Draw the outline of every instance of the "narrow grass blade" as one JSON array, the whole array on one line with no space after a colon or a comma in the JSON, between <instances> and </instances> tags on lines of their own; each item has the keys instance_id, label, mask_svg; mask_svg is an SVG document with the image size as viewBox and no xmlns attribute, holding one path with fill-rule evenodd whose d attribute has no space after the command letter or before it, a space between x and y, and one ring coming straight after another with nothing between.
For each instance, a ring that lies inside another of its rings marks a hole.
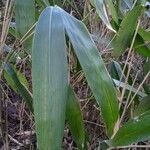
<instances>
[{"instance_id":1,"label":"narrow grass blade","mask_svg":"<svg viewBox=\"0 0 150 150\"><path fill-rule=\"evenodd\" d=\"M146 63L144 65L144 75L145 75L149 72L150 68L150 59L148 59Z\"/></svg>"},{"instance_id":2,"label":"narrow grass blade","mask_svg":"<svg viewBox=\"0 0 150 150\"><path fill-rule=\"evenodd\" d=\"M50 4L53 5L59 5L59 7L62 3L63 4L62 0L49 0Z\"/></svg>"},{"instance_id":3,"label":"narrow grass blade","mask_svg":"<svg viewBox=\"0 0 150 150\"><path fill-rule=\"evenodd\" d=\"M29 84L27 80L23 74L11 65L8 64L9 68L11 69L14 74L16 74L17 77L21 84L27 89L29 88ZM13 81L11 76L5 71L7 70L4 70L4 78L5 78L7 82L16 93L18 92L18 90L16 86L14 81ZM5 64L4 66L6 66Z\"/></svg>"},{"instance_id":4,"label":"narrow grass blade","mask_svg":"<svg viewBox=\"0 0 150 150\"><path fill-rule=\"evenodd\" d=\"M143 56L148 57L150 58L150 50L147 46L146 47L144 43L140 45L137 45L135 48L136 52L137 52Z\"/></svg>"},{"instance_id":5,"label":"narrow grass blade","mask_svg":"<svg viewBox=\"0 0 150 150\"><path fill-rule=\"evenodd\" d=\"M97 12L99 16L105 24L106 25L108 29L113 30L111 31L116 32L112 27L109 20L106 9L105 5L103 0L92 0L92 3L95 8L96 8L96 12Z\"/></svg>"},{"instance_id":6,"label":"narrow grass blade","mask_svg":"<svg viewBox=\"0 0 150 150\"><path fill-rule=\"evenodd\" d=\"M146 140L150 139L150 111L149 111L144 114L143 115L134 117L133 119L129 121L121 127L114 137L111 141L111 146L115 147L118 146L123 146L128 145L145 140Z\"/></svg>"},{"instance_id":7,"label":"narrow grass blade","mask_svg":"<svg viewBox=\"0 0 150 150\"><path fill-rule=\"evenodd\" d=\"M121 80L120 79L122 75L122 81L125 81L125 76L122 69L120 64L116 61L113 60L109 65L108 68L109 74L110 72L111 77L117 80Z\"/></svg>"},{"instance_id":8,"label":"narrow grass blade","mask_svg":"<svg viewBox=\"0 0 150 150\"><path fill-rule=\"evenodd\" d=\"M107 5L108 5L109 10L112 17L114 21L118 24L119 23L118 20L118 16L114 5L113 0L105 0Z\"/></svg>"},{"instance_id":9,"label":"narrow grass blade","mask_svg":"<svg viewBox=\"0 0 150 150\"><path fill-rule=\"evenodd\" d=\"M126 90L133 91L131 92L136 93L137 89L128 84L127 84L123 82L118 81L120 80L113 79L114 82L117 87L121 87L124 88L125 86ZM143 92L140 91L136 94L139 95L140 97L144 97L148 95L147 94Z\"/></svg>"},{"instance_id":10,"label":"narrow grass blade","mask_svg":"<svg viewBox=\"0 0 150 150\"><path fill-rule=\"evenodd\" d=\"M77 98L71 87L69 87L68 93L68 97L66 109L66 118L68 122L70 131L71 131L73 138L75 141L77 145L80 150L84 149L85 139L85 133L83 120L81 112L79 103L78 102Z\"/></svg>"},{"instance_id":11,"label":"narrow grass blade","mask_svg":"<svg viewBox=\"0 0 150 150\"><path fill-rule=\"evenodd\" d=\"M150 96L146 96L148 97L144 97L143 100L142 98L138 106L135 110L134 112L134 116L137 116L142 114L146 112L146 111L150 111Z\"/></svg>"},{"instance_id":12,"label":"narrow grass blade","mask_svg":"<svg viewBox=\"0 0 150 150\"><path fill-rule=\"evenodd\" d=\"M134 46L133 46L136 52L146 57L149 57L150 59L150 48L149 50L148 45L147 47L142 37L138 34L136 37L136 39L134 43Z\"/></svg>"},{"instance_id":13,"label":"narrow grass blade","mask_svg":"<svg viewBox=\"0 0 150 150\"><path fill-rule=\"evenodd\" d=\"M22 38L33 25L35 22L35 4L34 0L16 0L15 3L15 15L16 27L17 35L19 39ZM32 37L30 37L23 45L25 49L29 52L30 52L32 43Z\"/></svg>"},{"instance_id":14,"label":"narrow grass blade","mask_svg":"<svg viewBox=\"0 0 150 150\"><path fill-rule=\"evenodd\" d=\"M36 129L38 144L40 150L57 150L61 148L63 133L65 117L66 103L68 86L67 63L67 57L65 41L65 34L60 13L55 7L47 7L42 13L38 21L35 32L33 45L32 56L32 67L33 89L33 93L35 121Z\"/></svg>"},{"instance_id":15,"label":"narrow grass blade","mask_svg":"<svg viewBox=\"0 0 150 150\"><path fill-rule=\"evenodd\" d=\"M18 36L21 37L30 29L35 22L35 7L34 0L16 0L15 3L15 19L17 31Z\"/></svg>"},{"instance_id":16,"label":"narrow grass blade","mask_svg":"<svg viewBox=\"0 0 150 150\"><path fill-rule=\"evenodd\" d=\"M32 101L32 96L31 94L20 81L15 71L9 63L5 63L4 66L4 76L6 80L13 90L18 92L22 97L28 106L31 111L33 112Z\"/></svg>"},{"instance_id":17,"label":"narrow grass blade","mask_svg":"<svg viewBox=\"0 0 150 150\"><path fill-rule=\"evenodd\" d=\"M138 6L136 7L127 13L127 14L122 21L118 32L114 40L113 39L113 43L112 45L114 49L114 56L119 56L130 46L133 36L137 23L139 16L142 15L143 10L144 12L144 7L142 6Z\"/></svg>"},{"instance_id":18,"label":"narrow grass blade","mask_svg":"<svg viewBox=\"0 0 150 150\"><path fill-rule=\"evenodd\" d=\"M99 55L99 53L91 37L86 28L82 22L76 19L61 9L62 13L62 16L64 24L67 34L69 37L73 46L78 59L87 79L88 83L91 88L96 99L101 108L103 117L106 124L107 130L109 135L113 134L113 129L118 118L118 107L116 93L115 89L108 73L105 67L105 65L102 59Z\"/></svg>"},{"instance_id":19,"label":"narrow grass blade","mask_svg":"<svg viewBox=\"0 0 150 150\"><path fill-rule=\"evenodd\" d=\"M141 28L139 28L138 33L144 40L150 42L150 32L147 31Z\"/></svg>"}]
</instances>

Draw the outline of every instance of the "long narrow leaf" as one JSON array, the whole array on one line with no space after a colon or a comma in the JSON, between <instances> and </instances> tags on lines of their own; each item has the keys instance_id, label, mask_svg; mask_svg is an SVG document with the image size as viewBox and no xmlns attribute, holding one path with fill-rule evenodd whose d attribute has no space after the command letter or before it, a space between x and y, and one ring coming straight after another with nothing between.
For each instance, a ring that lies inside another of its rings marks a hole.
<instances>
[{"instance_id":1,"label":"long narrow leaf","mask_svg":"<svg viewBox=\"0 0 150 150\"><path fill-rule=\"evenodd\" d=\"M73 17L61 9L62 13L63 20L66 31L71 41L78 59L81 65L87 79L88 83L90 86L97 101L101 108L103 117L107 127L108 134L110 135L113 133L113 129L116 122L118 118L118 107L116 93L115 89L108 73L105 67L104 63L102 59L99 55L99 53L95 45L86 28L83 23Z\"/></svg>"},{"instance_id":2,"label":"long narrow leaf","mask_svg":"<svg viewBox=\"0 0 150 150\"><path fill-rule=\"evenodd\" d=\"M92 0L92 3L94 7L95 7L97 12L99 16L105 24L106 25L108 29L113 30L111 31L116 32L112 27L109 20L106 9L105 5L103 0ZM116 22L116 17L115 20Z\"/></svg>"},{"instance_id":3,"label":"long narrow leaf","mask_svg":"<svg viewBox=\"0 0 150 150\"><path fill-rule=\"evenodd\" d=\"M59 6L63 3L62 0L49 0L50 4L53 5L58 5Z\"/></svg>"},{"instance_id":4,"label":"long narrow leaf","mask_svg":"<svg viewBox=\"0 0 150 150\"><path fill-rule=\"evenodd\" d=\"M10 66L12 71L13 69L14 75L15 73L17 77L21 84L27 89L29 88L29 84L27 80L23 74L21 72L11 65L8 64L9 68ZM9 85L10 85L13 90L14 90L17 94L18 90L16 86L15 83L10 75L6 72L5 67L4 70L4 77L6 80L8 84Z\"/></svg>"},{"instance_id":5,"label":"long narrow leaf","mask_svg":"<svg viewBox=\"0 0 150 150\"><path fill-rule=\"evenodd\" d=\"M15 3L15 15L16 27L17 35L19 39L23 37L32 26L35 22L35 5L34 0L16 0ZM28 51L29 53L31 49L32 39L32 37L31 37L29 38L28 38L24 44L24 46Z\"/></svg>"},{"instance_id":6,"label":"long narrow leaf","mask_svg":"<svg viewBox=\"0 0 150 150\"><path fill-rule=\"evenodd\" d=\"M85 137L85 132L84 127L83 120L79 104L77 100L77 98L71 87L69 87L68 93L68 97L66 109L66 118L69 124L69 128L71 131L72 135L74 139L77 144L77 145L80 150L84 149Z\"/></svg>"},{"instance_id":7,"label":"long narrow leaf","mask_svg":"<svg viewBox=\"0 0 150 150\"><path fill-rule=\"evenodd\" d=\"M111 77L117 80L120 80L121 75L122 77L122 81L125 81L125 76L122 70L121 66L118 62L113 60L109 65L108 68L109 74L110 72Z\"/></svg>"},{"instance_id":8,"label":"long narrow leaf","mask_svg":"<svg viewBox=\"0 0 150 150\"><path fill-rule=\"evenodd\" d=\"M150 96L146 96L148 97L144 97L143 100L142 98L138 106L134 111L134 116L137 116L142 114L146 112L146 111L150 111Z\"/></svg>"},{"instance_id":9,"label":"long narrow leaf","mask_svg":"<svg viewBox=\"0 0 150 150\"><path fill-rule=\"evenodd\" d=\"M141 37L146 41L150 42L150 32L147 31L142 28L139 28L138 32Z\"/></svg>"},{"instance_id":10,"label":"long narrow leaf","mask_svg":"<svg viewBox=\"0 0 150 150\"><path fill-rule=\"evenodd\" d=\"M133 143L141 141L150 139L150 111L140 116L138 116L127 122L124 126L120 128L116 135L114 137L111 142L111 145L115 147L118 146L129 145Z\"/></svg>"},{"instance_id":11,"label":"long narrow leaf","mask_svg":"<svg viewBox=\"0 0 150 150\"><path fill-rule=\"evenodd\" d=\"M40 17L35 31L33 47L32 56L32 66L33 88L34 111L38 145L40 150L56 150L60 149L63 135L64 124L65 118L65 114L67 94L68 83L67 70L67 58L65 40L65 35L61 17L59 12L55 8L51 7L47 7L43 12Z\"/></svg>"},{"instance_id":12,"label":"long narrow leaf","mask_svg":"<svg viewBox=\"0 0 150 150\"><path fill-rule=\"evenodd\" d=\"M113 41L114 55L116 56L120 56L126 49L127 48L130 46L133 36L137 23L137 21L139 17L142 13L144 9L144 7L142 6L138 6L136 7L127 13L127 14L122 21L118 32L115 39Z\"/></svg>"},{"instance_id":13,"label":"long narrow leaf","mask_svg":"<svg viewBox=\"0 0 150 150\"><path fill-rule=\"evenodd\" d=\"M147 47L142 37L138 34L136 37L134 44L134 46L133 46L136 52L137 52L142 55L146 57L150 57L150 48L149 50L148 45Z\"/></svg>"},{"instance_id":14,"label":"long narrow leaf","mask_svg":"<svg viewBox=\"0 0 150 150\"><path fill-rule=\"evenodd\" d=\"M4 66L4 71L6 79L8 83L11 87L13 89L18 91L16 92L20 92L19 93L25 101L27 104L30 110L33 112L32 101L32 96L31 94L24 86L19 80L16 73L12 67L9 63L5 63Z\"/></svg>"},{"instance_id":15,"label":"long narrow leaf","mask_svg":"<svg viewBox=\"0 0 150 150\"><path fill-rule=\"evenodd\" d=\"M118 16L114 5L113 0L106 0L106 4L108 4L108 7L114 21L118 24Z\"/></svg>"}]
</instances>

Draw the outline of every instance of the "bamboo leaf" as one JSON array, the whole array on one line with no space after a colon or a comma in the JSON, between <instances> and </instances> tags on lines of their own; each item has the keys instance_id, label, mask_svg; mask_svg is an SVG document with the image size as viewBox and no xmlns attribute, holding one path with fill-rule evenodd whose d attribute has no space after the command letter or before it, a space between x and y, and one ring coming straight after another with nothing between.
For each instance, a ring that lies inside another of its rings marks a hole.
<instances>
[{"instance_id":1,"label":"bamboo leaf","mask_svg":"<svg viewBox=\"0 0 150 150\"><path fill-rule=\"evenodd\" d=\"M148 97L144 97L143 100L142 98L138 106L135 110L134 112L134 116L137 116L142 114L145 113L145 112L150 110L150 96L146 96Z\"/></svg>"},{"instance_id":2,"label":"bamboo leaf","mask_svg":"<svg viewBox=\"0 0 150 150\"><path fill-rule=\"evenodd\" d=\"M132 40L133 36L137 23L137 21L139 17L142 13L144 11L144 7L142 6L138 6L136 7L127 13L127 14L122 21L118 32L114 40L113 39L113 43L112 45L114 49L114 54L115 56L119 56L129 47Z\"/></svg>"},{"instance_id":3,"label":"bamboo leaf","mask_svg":"<svg viewBox=\"0 0 150 150\"><path fill-rule=\"evenodd\" d=\"M60 5L59 6L63 3L62 0L49 0L50 4L56 5Z\"/></svg>"},{"instance_id":4,"label":"bamboo leaf","mask_svg":"<svg viewBox=\"0 0 150 150\"><path fill-rule=\"evenodd\" d=\"M35 32L34 39L32 54L32 68L33 86L33 90L34 110L36 127L37 137L39 149L44 150L56 150L60 149L63 135L64 124L65 118L65 114L67 94L68 83L67 70L67 58L65 41L65 37L64 28L62 22L61 16L58 10L53 7L47 7L43 12L40 17L37 24Z\"/></svg>"},{"instance_id":5,"label":"bamboo leaf","mask_svg":"<svg viewBox=\"0 0 150 150\"><path fill-rule=\"evenodd\" d=\"M69 124L69 128L71 131L73 137L79 148L82 149L84 148L85 138L85 134L83 120L79 104L77 100L77 98L71 87L69 87L68 95L69 95L67 100L66 111L66 118ZM28 86L26 82L27 82L24 78L24 76L19 72L15 70L14 69L11 65L7 64L7 67L5 64L4 76L7 82L10 86L16 93L20 91L22 92L22 87L18 86L19 85L18 82L21 84L25 84L27 88ZM32 97L31 93L28 92L28 90L25 90L26 94L27 92L29 96L30 94L30 108L33 107L32 104ZM26 97L21 94L22 97L25 98L27 98ZM33 111L32 109L31 111ZM10 75L11 74L13 75ZM22 80L22 83L21 82Z\"/></svg>"},{"instance_id":6,"label":"bamboo leaf","mask_svg":"<svg viewBox=\"0 0 150 150\"><path fill-rule=\"evenodd\" d=\"M143 72L144 70L143 74L144 72L144 76L149 72L150 68L150 59L147 59L146 63L145 61L143 68L144 66L143 70L144 68Z\"/></svg>"},{"instance_id":7,"label":"bamboo leaf","mask_svg":"<svg viewBox=\"0 0 150 150\"><path fill-rule=\"evenodd\" d=\"M34 0L16 0L15 3L15 17L16 25L18 36L19 37L21 37L31 28L35 21L35 11Z\"/></svg>"},{"instance_id":8,"label":"bamboo leaf","mask_svg":"<svg viewBox=\"0 0 150 150\"><path fill-rule=\"evenodd\" d=\"M92 0L92 2L91 2L96 9L96 13L97 12L99 16L105 24L106 25L108 29L113 30L111 31L116 32L112 27L109 20L106 9L105 5L103 0ZM116 22L116 17L115 20Z\"/></svg>"},{"instance_id":9,"label":"bamboo leaf","mask_svg":"<svg viewBox=\"0 0 150 150\"><path fill-rule=\"evenodd\" d=\"M15 68L12 66L8 66L11 67L12 71L13 69L14 75L15 73L17 77L21 84L27 89L29 88L29 84L27 80L23 74ZM4 77L13 90L17 93L18 89L17 91L17 87L16 87L14 82L9 74L4 70Z\"/></svg>"},{"instance_id":10,"label":"bamboo leaf","mask_svg":"<svg viewBox=\"0 0 150 150\"><path fill-rule=\"evenodd\" d=\"M139 28L138 33L145 41L149 41L150 43L150 32L147 31L141 28Z\"/></svg>"},{"instance_id":11,"label":"bamboo leaf","mask_svg":"<svg viewBox=\"0 0 150 150\"><path fill-rule=\"evenodd\" d=\"M71 87L69 87L68 93L68 97L66 109L66 118L69 124L69 128L71 131L72 135L74 139L77 144L77 145L80 150L84 149L85 137L85 132L84 127L83 120L81 112L79 102L78 104L77 98Z\"/></svg>"},{"instance_id":12,"label":"bamboo leaf","mask_svg":"<svg viewBox=\"0 0 150 150\"><path fill-rule=\"evenodd\" d=\"M125 76L122 69L120 64L116 61L113 60L109 65L108 68L109 74L110 72L111 77L117 80L121 80L120 79L122 75L122 81L125 81Z\"/></svg>"},{"instance_id":13,"label":"bamboo leaf","mask_svg":"<svg viewBox=\"0 0 150 150\"><path fill-rule=\"evenodd\" d=\"M33 25L35 22L35 5L34 0L16 0L15 3L15 13L16 29L18 38L21 39ZM31 37L27 39L23 45L28 52L30 52L32 43L32 37Z\"/></svg>"},{"instance_id":14,"label":"bamboo leaf","mask_svg":"<svg viewBox=\"0 0 150 150\"><path fill-rule=\"evenodd\" d=\"M149 111L144 114L143 115L134 117L133 119L129 121L121 127L114 137L110 142L112 147L120 146L129 145L133 143L135 143L141 141L150 139L150 111Z\"/></svg>"},{"instance_id":15,"label":"bamboo leaf","mask_svg":"<svg viewBox=\"0 0 150 150\"><path fill-rule=\"evenodd\" d=\"M113 3L113 0L106 0L106 4L108 4L108 7L110 11L110 15L111 14L114 21L118 24L119 22L118 21L118 17L115 7Z\"/></svg>"},{"instance_id":16,"label":"bamboo leaf","mask_svg":"<svg viewBox=\"0 0 150 150\"><path fill-rule=\"evenodd\" d=\"M149 50L148 46L146 46L144 41L142 37L138 34L136 37L134 44L134 46L133 46L136 51L137 52L142 55L146 57L150 57L150 48Z\"/></svg>"},{"instance_id":17,"label":"bamboo leaf","mask_svg":"<svg viewBox=\"0 0 150 150\"><path fill-rule=\"evenodd\" d=\"M86 28L82 22L76 19L61 9L63 21L67 34L69 37L74 48L75 52L84 72L87 79L88 83L91 88L96 99L101 108L103 117L107 127L108 134L110 135L113 133L113 129L118 118L118 107L116 93L115 89L108 73L105 67L105 65L102 59L99 55L99 53L91 37Z\"/></svg>"},{"instance_id":18,"label":"bamboo leaf","mask_svg":"<svg viewBox=\"0 0 150 150\"><path fill-rule=\"evenodd\" d=\"M32 96L31 94L20 81L15 71L12 66L8 63L5 63L4 66L4 76L8 83L11 87L11 88L19 93L23 98L27 104L30 110L33 112L32 101Z\"/></svg>"},{"instance_id":19,"label":"bamboo leaf","mask_svg":"<svg viewBox=\"0 0 150 150\"><path fill-rule=\"evenodd\" d=\"M145 45L144 41L143 44L139 45L138 44L135 48L136 52L137 52L142 55L146 57L149 57L150 59L150 49L146 46Z\"/></svg>"},{"instance_id":20,"label":"bamboo leaf","mask_svg":"<svg viewBox=\"0 0 150 150\"><path fill-rule=\"evenodd\" d=\"M142 82L143 81L143 77L146 76L150 69L150 62L148 58L144 63L143 66L143 74L140 74L139 77L139 82ZM149 95L150 95L150 87L148 83L147 85L146 81L144 84L143 82L143 88L146 94Z\"/></svg>"}]
</instances>

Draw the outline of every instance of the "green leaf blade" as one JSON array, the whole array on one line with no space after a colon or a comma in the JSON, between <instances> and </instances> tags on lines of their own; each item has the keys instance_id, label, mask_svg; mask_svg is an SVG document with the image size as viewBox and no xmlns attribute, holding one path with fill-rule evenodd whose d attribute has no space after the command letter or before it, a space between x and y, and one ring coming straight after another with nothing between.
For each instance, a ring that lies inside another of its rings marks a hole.
<instances>
[{"instance_id":1,"label":"green leaf blade","mask_svg":"<svg viewBox=\"0 0 150 150\"><path fill-rule=\"evenodd\" d=\"M144 40L150 42L150 32L147 32L149 31L142 29L144 28L139 28L138 33Z\"/></svg>"},{"instance_id":2,"label":"green leaf blade","mask_svg":"<svg viewBox=\"0 0 150 150\"><path fill-rule=\"evenodd\" d=\"M139 17L142 13L144 11L144 7L142 6L138 6L136 7L127 13L123 20L122 21L118 32L117 33L117 34L114 40L113 41L112 45L114 49L114 56L120 57L119 56L130 46L133 36L134 32L136 28L137 22Z\"/></svg>"},{"instance_id":3,"label":"green leaf blade","mask_svg":"<svg viewBox=\"0 0 150 150\"><path fill-rule=\"evenodd\" d=\"M149 50L148 45L147 47L142 37L138 34L136 37L133 47L135 50L137 52L142 55L146 57L150 57L150 48Z\"/></svg>"},{"instance_id":4,"label":"green leaf blade","mask_svg":"<svg viewBox=\"0 0 150 150\"><path fill-rule=\"evenodd\" d=\"M67 94L68 83L67 70L67 56L66 52L65 39L64 28L62 25L62 20L59 11L54 7L47 7L43 12L40 17L37 25L34 37L34 41L32 55L32 66L33 88L34 109L35 117L36 129L39 149L45 149L49 150L56 149L60 149L63 135L64 124L65 118L65 114Z\"/></svg>"},{"instance_id":5,"label":"green leaf blade","mask_svg":"<svg viewBox=\"0 0 150 150\"><path fill-rule=\"evenodd\" d=\"M22 37L32 26L35 22L35 5L34 0L25 0L27 1L21 0L16 0L15 3L15 13L16 25L18 36L18 37Z\"/></svg>"},{"instance_id":6,"label":"green leaf blade","mask_svg":"<svg viewBox=\"0 0 150 150\"><path fill-rule=\"evenodd\" d=\"M92 91L97 101L101 108L103 117L107 127L108 134L110 135L113 133L113 129L118 118L118 107L116 93L115 89L108 73L106 69L102 59L99 55L98 51L87 30L83 23L79 21L65 12L66 11L63 11L63 15L64 25L66 27L66 31L71 41L74 48L76 54L78 58L86 77L89 85L90 85Z\"/></svg>"},{"instance_id":7,"label":"green leaf blade","mask_svg":"<svg viewBox=\"0 0 150 150\"><path fill-rule=\"evenodd\" d=\"M136 117L129 121L123 126L122 126L111 141L111 145L114 147L119 146L129 145L133 143L139 142L141 141L150 139L150 111L140 116L136 116Z\"/></svg>"},{"instance_id":8,"label":"green leaf blade","mask_svg":"<svg viewBox=\"0 0 150 150\"><path fill-rule=\"evenodd\" d=\"M69 126L69 128L71 131L72 135L74 139L77 144L77 145L80 150L84 149L85 139L85 133L83 120L81 112L79 102L78 104L77 98L71 87L69 87L68 93L68 97L66 109L66 118L68 122Z\"/></svg>"},{"instance_id":9,"label":"green leaf blade","mask_svg":"<svg viewBox=\"0 0 150 150\"><path fill-rule=\"evenodd\" d=\"M139 104L135 110L134 111L133 115L136 116L140 115L144 113L145 113L145 112L150 110L150 96L145 96L147 97L142 98Z\"/></svg>"},{"instance_id":10,"label":"green leaf blade","mask_svg":"<svg viewBox=\"0 0 150 150\"><path fill-rule=\"evenodd\" d=\"M5 63L4 66L4 76L6 80L11 87L14 91L19 93L22 97L28 106L31 112L33 112L32 102L33 102L32 96L31 94L27 89L20 81L17 74L13 68L9 63Z\"/></svg>"},{"instance_id":11,"label":"green leaf blade","mask_svg":"<svg viewBox=\"0 0 150 150\"><path fill-rule=\"evenodd\" d=\"M33 25L35 22L35 4L34 0L16 0L15 3L15 13L16 29L18 38L21 39L28 31ZM30 52L32 45L32 37L29 38L25 41L23 45L28 52Z\"/></svg>"},{"instance_id":12,"label":"green leaf blade","mask_svg":"<svg viewBox=\"0 0 150 150\"><path fill-rule=\"evenodd\" d=\"M109 20L106 9L105 5L103 0L92 0L92 2L91 2L96 9L96 11L99 16L105 24L106 25L108 29L113 30L111 31L116 32L112 27ZM113 9L113 16L114 18L114 15L116 15L115 16L114 20L115 18L115 21L117 21L116 14L115 14L114 14L115 12L115 10L116 9L112 8L112 4L111 6L111 11ZM109 3L110 5L110 2Z\"/></svg>"},{"instance_id":13,"label":"green leaf blade","mask_svg":"<svg viewBox=\"0 0 150 150\"><path fill-rule=\"evenodd\" d=\"M110 10L110 12L114 21L118 24L119 23L118 20L118 16L114 5L113 0L106 0L106 5L107 3Z\"/></svg>"}]
</instances>

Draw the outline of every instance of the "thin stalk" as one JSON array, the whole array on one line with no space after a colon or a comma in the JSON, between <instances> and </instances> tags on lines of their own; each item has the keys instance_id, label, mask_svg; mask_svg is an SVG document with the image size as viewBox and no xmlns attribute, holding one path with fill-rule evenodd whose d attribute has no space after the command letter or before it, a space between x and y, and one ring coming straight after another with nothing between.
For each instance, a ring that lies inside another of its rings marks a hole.
<instances>
[{"instance_id":1,"label":"thin stalk","mask_svg":"<svg viewBox=\"0 0 150 150\"><path fill-rule=\"evenodd\" d=\"M130 102L127 107L128 108L131 104L138 92L141 88L144 83L150 74L150 70L145 77L142 82L139 86L136 92L133 96Z\"/></svg>"},{"instance_id":2,"label":"thin stalk","mask_svg":"<svg viewBox=\"0 0 150 150\"><path fill-rule=\"evenodd\" d=\"M2 45L4 33L6 32L4 32L5 30L5 26L6 28L5 24L6 16L8 10L9 0L7 0L6 3L4 15L4 18L2 26L1 40L1 45ZM0 48L0 50L1 50L1 49Z\"/></svg>"},{"instance_id":3,"label":"thin stalk","mask_svg":"<svg viewBox=\"0 0 150 150\"><path fill-rule=\"evenodd\" d=\"M122 114L119 121L119 127L121 123L122 122L127 109L128 104L129 102L130 96L132 92L131 89L128 95L126 103ZM138 76L139 72L137 72L133 82L132 84L132 88L133 87Z\"/></svg>"},{"instance_id":4,"label":"thin stalk","mask_svg":"<svg viewBox=\"0 0 150 150\"><path fill-rule=\"evenodd\" d=\"M38 22L34 23L32 27L28 30L20 40L20 43L24 43L21 41L25 41L23 40L30 36L30 34L29 33L33 30L37 23ZM32 31L32 33L33 33L33 32Z\"/></svg>"},{"instance_id":5,"label":"thin stalk","mask_svg":"<svg viewBox=\"0 0 150 150\"><path fill-rule=\"evenodd\" d=\"M127 85L129 76L130 75L131 67L133 59L134 54L133 53L135 52L132 52L131 59L129 63L129 65L126 77L125 81L125 85ZM125 86L122 91L121 100L119 104L119 108L120 108L123 101L124 95L126 90L126 86Z\"/></svg>"},{"instance_id":6,"label":"thin stalk","mask_svg":"<svg viewBox=\"0 0 150 150\"><path fill-rule=\"evenodd\" d=\"M131 55L131 59L130 64L132 63L133 54L132 50L134 43L138 30L140 23L140 22L139 20L133 37L130 48L128 54L124 67L120 78L120 82L119 85L121 82L122 78L125 71L126 67L127 66L130 55ZM119 121L117 121L115 126L114 129L113 135L110 137L113 138L119 129L120 121L120 119L117 120ZM123 100L124 95L126 90L126 86L124 86L122 93L121 98L119 102L119 109L121 107ZM125 81L125 85L127 85L127 83L130 72L131 68L130 70L131 65L129 65L129 70L128 68L127 76ZM132 52L132 56L131 54Z\"/></svg>"},{"instance_id":7,"label":"thin stalk","mask_svg":"<svg viewBox=\"0 0 150 150\"><path fill-rule=\"evenodd\" d=\"M120 83L123 77L123 75L127 66L129 58L131 54L135 40L138 30L140 24L140 20L139 20L134 34L131 45L129 50L125 64L120 78ZM123 90L120 101L119 106L120 109L123 99L126 88L125 86L123 89ZM125 83L127 83L128 79L127 77Z\"/></svg>"},{"instance_id":8,"label":"thin stalk","mask_svg":"<svg viewBox=\"0 0 150 150\"><path fill-rule=\"evenodd\" d=\"M0 42L0 57L2 55L3 47L5 43L6 38L8 33L9 26L12 16L13 2L14 1L10 0L11 1L7 0L4 14L4 20L2 26L2 32Z\"/></svg>"},{"instance_id":9,"label":"thin stalk","mask_svg":"<svg viewBox=\"0 0 150 150\"><path fill-rule=\"evenodd\" d=\"M124 146L112 147L107 150L110 150L122 149L129 148L150 148L150 145L127 145L129 146Z\"/></svg>"},{"instance_id":10,"label":"thin stalk","mask_svg":"<svg viewBox=\"0 0 150 150\"><path fill-rule=\"evenodd\" d=\"M133 4L131 9L133 9L135 6L137 2L137 0L135 0Z\"/></svg>"},{"instance_id":11,"label":"thin stalk","mask_svg":"<svg viewBox=\"0 0 150 150\"><path fill-rule=\"evenodd\" d=\"M19 43L19 45L21 45L29 38L34 34L34 31L32 32Z\"/></svg>"}]
</instances>

